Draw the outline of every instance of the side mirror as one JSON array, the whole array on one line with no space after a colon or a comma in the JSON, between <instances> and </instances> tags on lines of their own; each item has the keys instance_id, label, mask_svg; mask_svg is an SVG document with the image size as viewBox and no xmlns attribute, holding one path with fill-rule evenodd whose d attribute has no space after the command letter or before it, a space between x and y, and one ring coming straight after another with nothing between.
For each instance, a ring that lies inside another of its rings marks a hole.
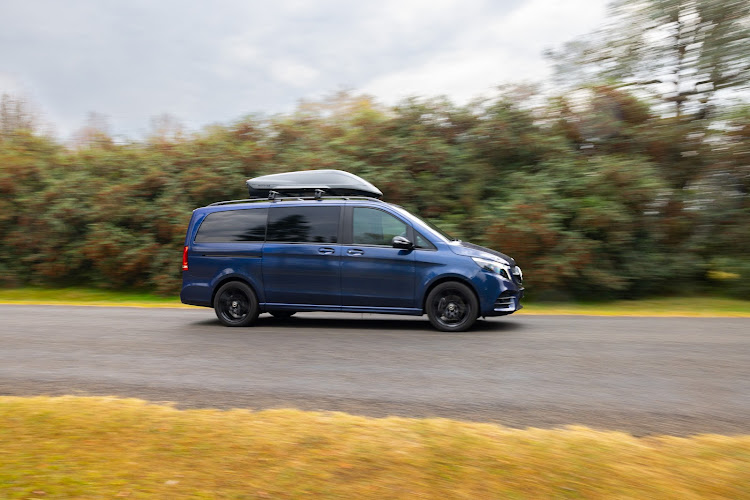
<instances>
[{"instance_id":1,"label":"side mirror","mask_svg":"<svg viewBox=\"0 0 750 500\"><path fill-rule=\"evenodd\" d=\"M410 250L414 248L414 244L406 238L402 236L394 236L392 240L392 246L395 248L405 249Z\"/></svg>"}]
</instances>

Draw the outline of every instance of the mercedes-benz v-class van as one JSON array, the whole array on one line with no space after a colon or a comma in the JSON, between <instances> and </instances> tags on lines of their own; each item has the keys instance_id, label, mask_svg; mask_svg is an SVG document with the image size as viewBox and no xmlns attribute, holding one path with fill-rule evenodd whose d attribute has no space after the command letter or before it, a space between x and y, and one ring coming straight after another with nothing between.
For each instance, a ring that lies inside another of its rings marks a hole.
<instances>
[{"instance_id":1,"label":"mercedes-benz v-class van","mask_svg":"<svg viewBox=\"0 0 750 500\"><path fill-rule=\"evenodd\" d=\"M250 326L262 312L286 318L299 311L356 312L420 315L426 314L434 327L442 331L464 331L471 327L478 317L506 315L521 309L523 274L513 259L499 252L454 239L403 208L378 199L379 190L360 178L344 172L327 170L299 172L261 177L247 181L251 195L264 197L215 203L195 210L187 230L182 262L183 280L181 299L183 303L214 308L219 321L228 326Z\"/></svg>"}]
</instances>

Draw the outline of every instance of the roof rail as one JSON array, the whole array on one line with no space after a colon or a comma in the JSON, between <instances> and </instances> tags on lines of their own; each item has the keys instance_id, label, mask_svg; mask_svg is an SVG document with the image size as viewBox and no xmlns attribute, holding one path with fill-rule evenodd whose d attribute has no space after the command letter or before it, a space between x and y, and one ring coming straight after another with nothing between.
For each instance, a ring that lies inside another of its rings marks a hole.
<instances>
[{"instance_id":1,"label":"roof rail","mask_svg":"<svg viewBox=\"0 0 750 500\"><path fill-rule=\"evenodd\" d=\"M232 204L241 203L250 203L254 202L269 201L266 199L252 198L250 199L244 199L228 200L216 202L212 203L206 206L212 206Z\"/></svg>"}]
</instances>

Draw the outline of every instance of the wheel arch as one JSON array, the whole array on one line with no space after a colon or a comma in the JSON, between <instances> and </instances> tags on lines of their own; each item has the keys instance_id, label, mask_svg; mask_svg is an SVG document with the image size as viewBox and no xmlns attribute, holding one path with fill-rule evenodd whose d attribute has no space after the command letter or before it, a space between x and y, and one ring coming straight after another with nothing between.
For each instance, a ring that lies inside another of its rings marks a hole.
<instances>
[{"instance_id":1,"label":"wheel arch","mask_svg":"<svg viewBox=\"0 0 750 500\"><path fill-rule=\"evenodd\" d=\"M450 282L458 282L468 287L472 292L477 302L478 309L481 309L481 301L478 293L473 283L463 277L456 275L450 275L446 276L443 276L436 279L427 286L421 300L421 306L423 314L427 313L426 304L427 299L434 288L443 283Z\"/></svg>"},{"instance_id":2,"label":"wheel arch","mask_svg":"<svg viewBox=\"0 0 750 500\"><path fill-rule=\"evenodd\" d=\"M229 275L224 277L213 286L211 298L211 307L215 307L215 303L214 303L216 295L219 289L227 283L233 281L237 281L242 283L248 286L252 290L255 295L258 302L260 302L260 298L256 289L254 285L247 280L239 276L235 275Z\"/></svg>"}]
</instances>

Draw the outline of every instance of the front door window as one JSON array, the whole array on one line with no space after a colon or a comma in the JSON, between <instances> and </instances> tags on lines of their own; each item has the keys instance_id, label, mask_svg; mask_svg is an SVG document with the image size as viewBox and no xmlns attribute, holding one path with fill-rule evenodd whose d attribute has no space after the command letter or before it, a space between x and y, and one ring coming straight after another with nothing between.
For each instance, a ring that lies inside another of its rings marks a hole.
<instances>
[{"instance_id":1,"label":"front door window","mask_svg":"<svg viewBox=\"0 0 750 500\"><path fill-rule=\"evenodd\" d=\"M356 245L371 245L392 246L392 240L394 236L407 236L407 225L395 217L383 211L370 208L355 207L353 211L353 243Z\"/></svg>"}]
</instances>

